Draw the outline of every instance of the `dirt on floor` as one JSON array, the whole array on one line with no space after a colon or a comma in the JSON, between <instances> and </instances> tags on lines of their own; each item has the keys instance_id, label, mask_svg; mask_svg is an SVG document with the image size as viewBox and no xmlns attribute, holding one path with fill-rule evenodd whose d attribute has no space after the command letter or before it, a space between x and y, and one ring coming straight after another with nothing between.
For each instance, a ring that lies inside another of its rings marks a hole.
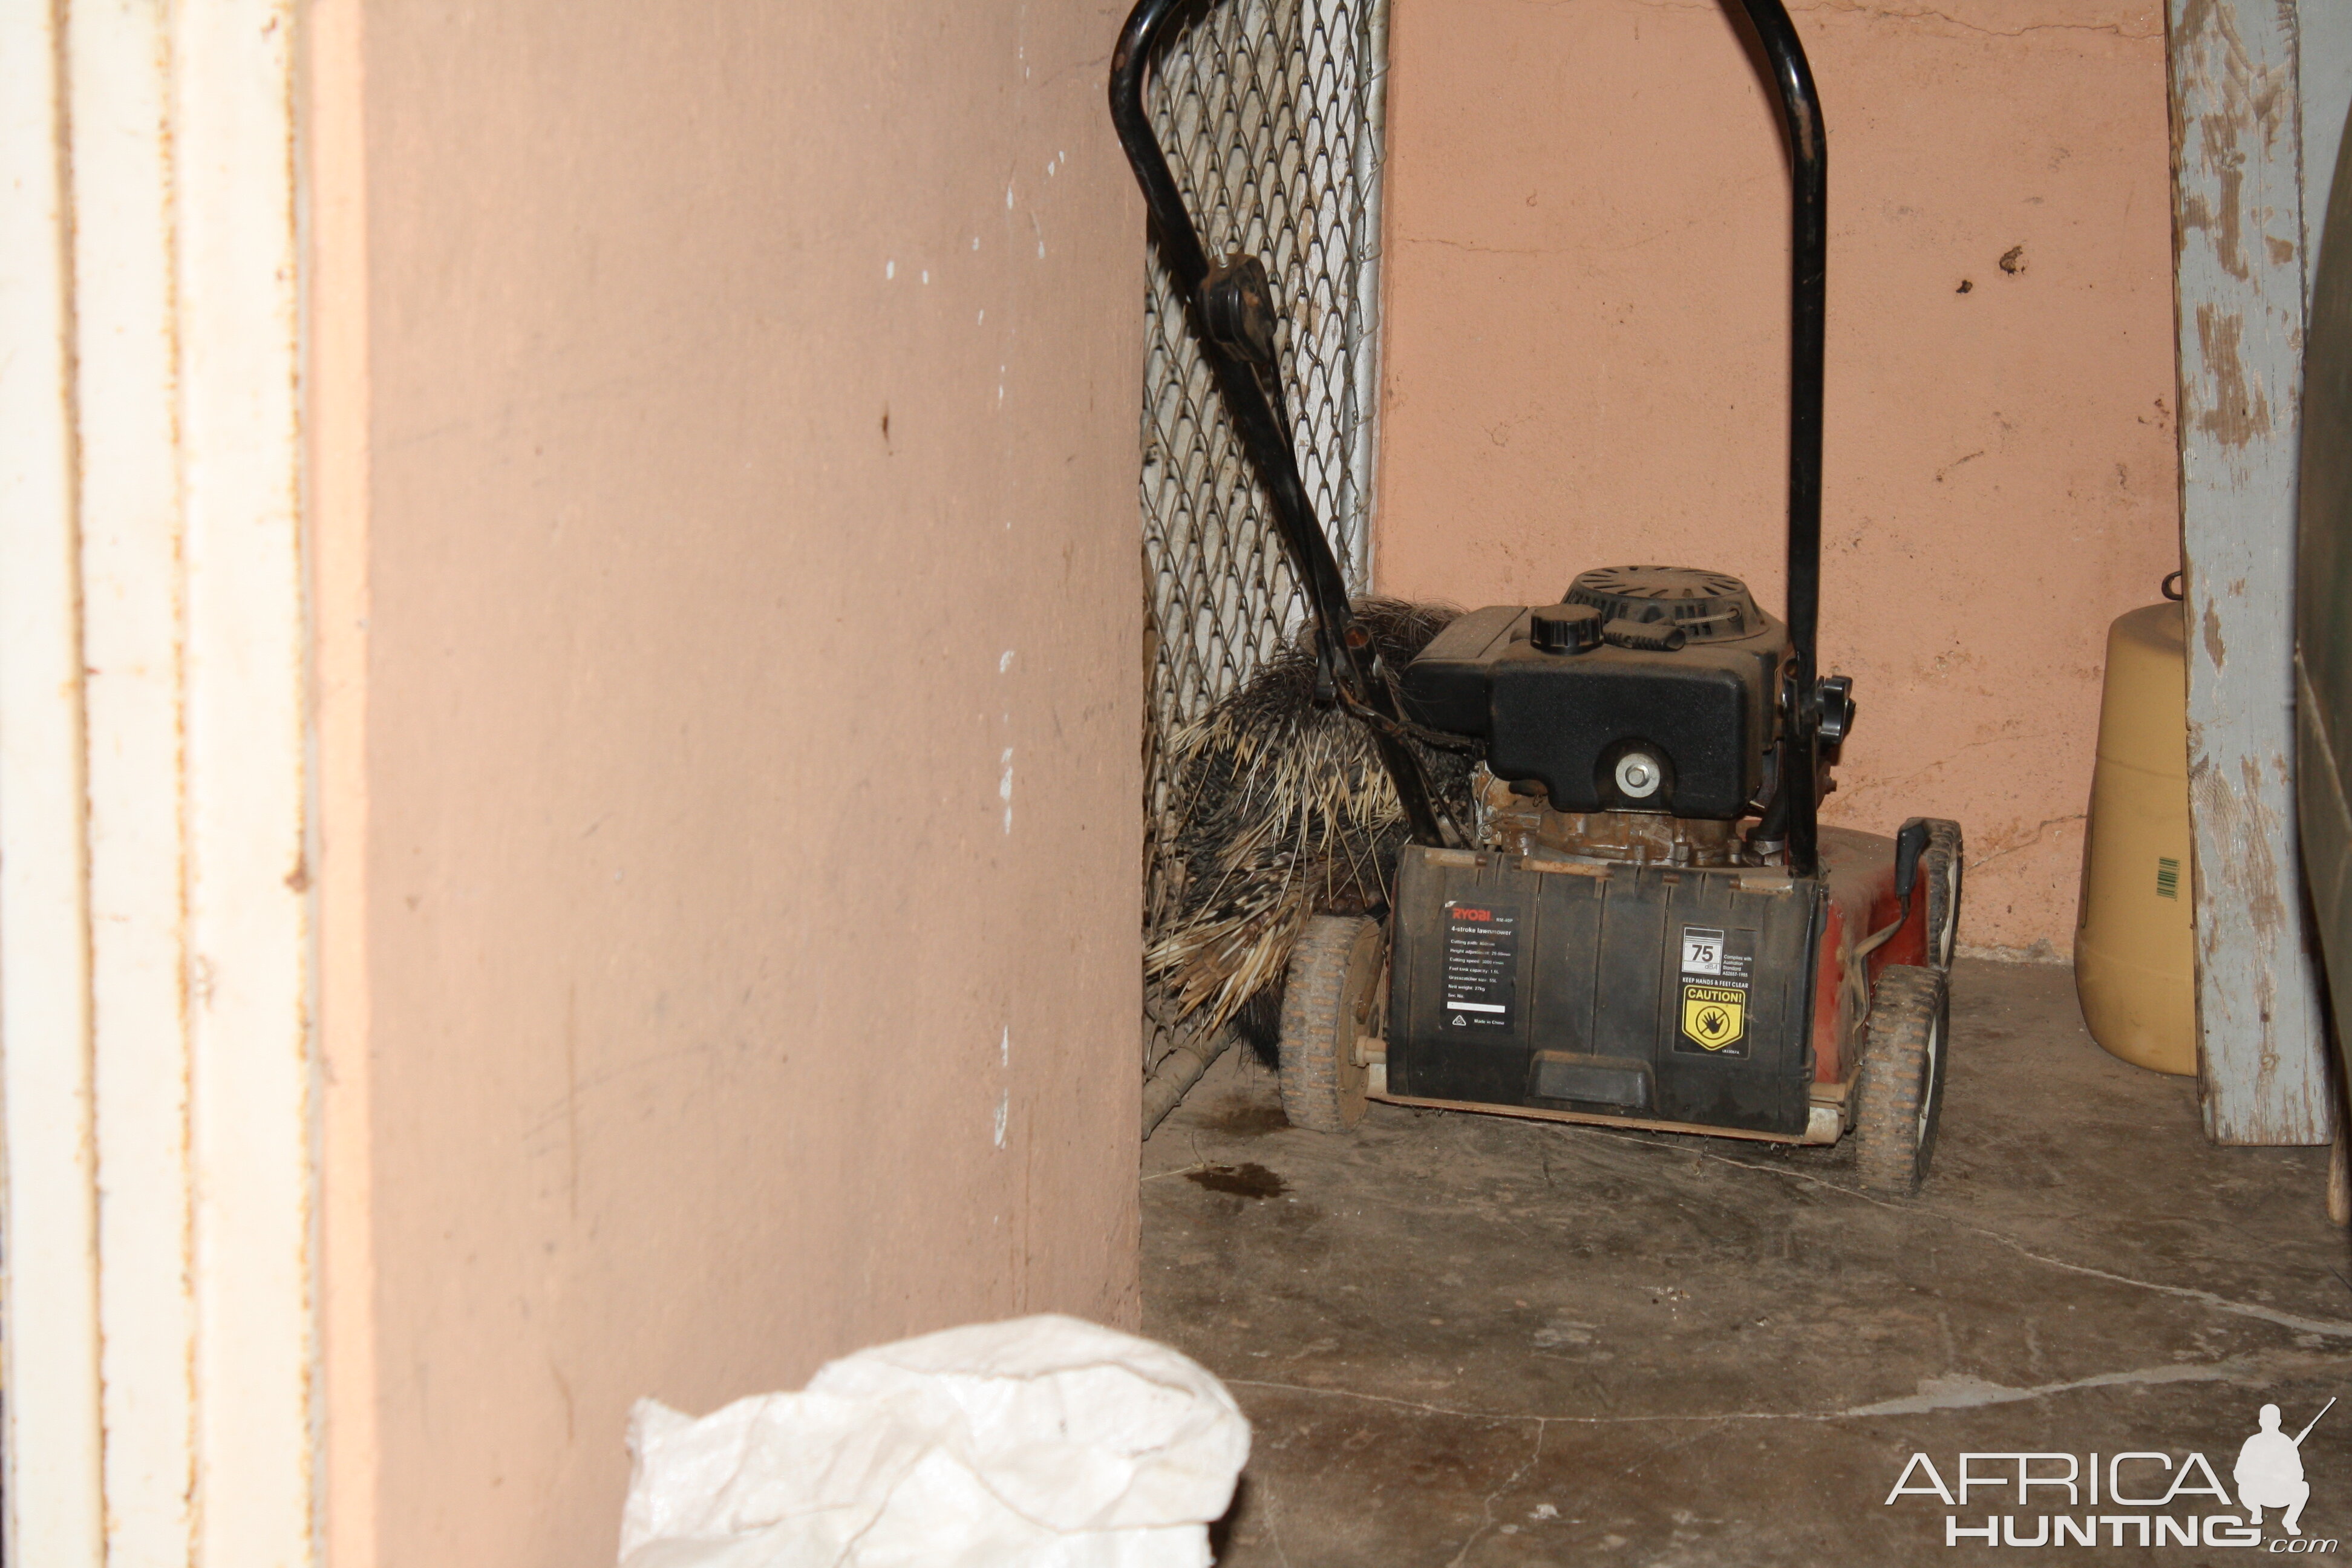
<instances>
[{"instance_id":1,"label":"dirt on floor","mask_svg":"<svg viewBox=\"0 0 2352 1568\"><path fill-rule=\"evenodd\" d=\"M1144 1329L1218 1373L1253 1421L1253 1452L1234 1511L1216 1531L1221 1568L1436 1563L1874 1564L1974 1553L2047 1542L2035 1560L2229 1563L2241 1552L2352 1554L2352 1397L2326 1415L2297 1450L2310 1494L2296 1538L2267 1510L2257 1544L2246 1541L2233 1469L2266 1402L2279 1405L2288 1437L2352 1384L2352 1250L2325 1214L2326 1149L2217 1149L2202 1138L2194 1086L2110 1058L2084 1034L2066 968L1963 961L1954 973L1950 1070L1936 1167L1920 1198L1889 1202L1857 1189L1848 1146L1816 1150L1375 1105L1352 1134L1320 1136L1286 1124L1273 1077L1243 1049L1228 1053L1144 1146Z\"/></svg>"}]
</instances>

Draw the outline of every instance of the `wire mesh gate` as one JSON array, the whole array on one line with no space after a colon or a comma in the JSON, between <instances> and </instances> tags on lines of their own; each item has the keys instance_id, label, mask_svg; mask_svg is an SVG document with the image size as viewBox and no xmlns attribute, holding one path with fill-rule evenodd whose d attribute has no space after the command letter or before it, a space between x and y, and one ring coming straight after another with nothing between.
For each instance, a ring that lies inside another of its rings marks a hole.
<instances>
[{"instance_id":1,"label":"wire mesh gate","mask_svg":"<svg viewBox=\"0 0 2352 1568\"><path fill-rule=\"evenodd\" d=\"M1368 526L1376 404L1380 168L1388 0L1226 0L1198 14L1161 53L1148 90L1156 130L1213 260L1245 250L1266 264L1280 310L1277 348L1303 479L1353 591L1361 592L1370 577ZM1175 914L1182 868L1175 860L1177 735L1249 674L1304 621L1304 603L1272 530L1260 489L1155 250L1149 269L1140 485L1149 666L1145 734L1146 944ZM1147 997L1146 1070L1183 1040L1153 999Z\"/></svg>"}]
</instances>

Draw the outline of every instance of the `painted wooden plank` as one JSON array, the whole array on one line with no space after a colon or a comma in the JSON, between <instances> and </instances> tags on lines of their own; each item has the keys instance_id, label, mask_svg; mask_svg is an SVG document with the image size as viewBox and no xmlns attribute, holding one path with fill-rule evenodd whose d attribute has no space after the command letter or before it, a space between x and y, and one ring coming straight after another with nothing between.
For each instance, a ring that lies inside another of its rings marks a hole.
<instances>
[{"instance_id":1,"label":"painted wooden plank","mask_svg":"<svg viewBox=\"0 0 2352 1568\"><path fill-rule=\"evenodd\" d=\"M165 6L78 0L67 5L83 629L88 749L87 784L105 1497L109 1562L173 1568L191 1560L195 1523L194 1382L191 1353L196 1331L189 1205L183 738L183 585L172 252L169 29Z\"/></svg>"},{"instance_id":2,"label":"painted wooden plank","mask_svg":"<svg viewBox=\"0 0 2352 1568\"><path fill-rule=\"evenodd\" d=\"M5 1381L1 1559L65 1568L100 1568L105 1560L97 1300L98 1287L82 779L82 686L68 388L69 292L59 237L66 217L57 140L60 120L58 10L49 0L0 0L0 232L13 238L0 252L0 1102L8 1112L0 1195L0 1318Z\"/></svg>"},{"instance_id":3,"label":"painted wooden plank","mask_svg":"<svg viewBox=\"0 0 2352 1568\"><path fill-rule=\"evenodd\" d=\"M1 0L0 229L19 240L0 259L0 1150L5 1234L5 1557L67 1568L313 1563L318 1538L310 872L306 847L308 636L300 530L300 280L293 161L296 0L74 0L64 5Z\"/></svg>"},{"instance_id":4,"label":"painted wooden plank","mask_svg":"<svg viewBox=\"0 0 2352 1568\"><path fill-rule=\"evenodd\" d=\"M2183 539L2189 638L2189 722L2201 1088L2207 1133L2222 1143L2299 1144L2326 1142L2331 1124L2319 996L2305 929L2293 791L2292 617L2298 415L2305 299L2295 16L2293 0L2168 0L2173 108Z\"/></svg>"},{"instance_id":5,"label":"painted wooden plank","mask_svg":"<svg viewBox=\"0 0 2352 1568\"><path fill-rule=\"evenodd\" d=\"M314 1546L312 1177L309 861L305 845L306 633L298 521L300 430L297 225L292 166L295 0L208 0L172 8L173 244L184 563L185 939L193 988L188 1017L192 1223L198 1333L194 1348L197 1513L194 1563L297 1568Z\"/></svg>"}]
</instances>

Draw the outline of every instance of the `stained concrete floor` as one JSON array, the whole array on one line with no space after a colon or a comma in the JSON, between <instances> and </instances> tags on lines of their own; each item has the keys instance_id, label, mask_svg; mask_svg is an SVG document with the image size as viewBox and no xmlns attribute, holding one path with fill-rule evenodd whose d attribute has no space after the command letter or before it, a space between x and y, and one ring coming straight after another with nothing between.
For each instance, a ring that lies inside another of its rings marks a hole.
<instances>
[{"instance_id":1,"label":"stained concrete floor","mask_svg":"<svg viewBox=\"0 0 2352 1568\"><path fill-rule=\"evenodd\" d=\"M2119 1472L2128 1498L2158 1495L2201 1452L2223 1486L2265 1400L2283 1406L2290 1432L2352 1383L2352 1255L2324 1211L2326 1150L2219 1150L2201 1139L2193 1087L2109 1058L2084 1033L2065 968L1963 962L1954 973L1953 1051L1937 1163L1922 1198L1883 1202L1855 1189L1849 1149L1808 1150L1375 1106L1354 1134L1326 1137L1286 1126L1271 1077L1243 1051L1230 1052L1144 1146L1145 1328L1224 1377L1254 1425L1253 1453L1234 1512L1216 1532L1221 1568L1433 1563L1876 1564L1946 1559L1948 1515L1972 1529L1999 1515L2027 1542L2042 1516L2186 1519L2224 1507L2187 1489L2166 1508L2043 1487L2021 1509L2013 1482L1948 1509L1933 1494L1886 1500L1916 1452L1952 1488L1962 1451L2088 1456L2147 1452ZM2352 1553L2352 1396L2305 1439L2304 1539ZM2140 1546L2135 1523L2040 1556L2063 1561L2235 1562L2227 1549Z\"/></svg>"}]
</instances>

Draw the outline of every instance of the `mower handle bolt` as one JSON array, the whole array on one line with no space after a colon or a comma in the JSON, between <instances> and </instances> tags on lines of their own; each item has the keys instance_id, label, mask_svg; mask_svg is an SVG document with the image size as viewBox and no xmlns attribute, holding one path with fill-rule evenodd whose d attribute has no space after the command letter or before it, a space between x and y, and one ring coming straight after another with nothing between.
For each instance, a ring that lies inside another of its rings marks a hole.
<instances>
[{"instance_id":1,"label":"mower handle bolt","mask_svg":"<svg viewBox=\"0 0 2352 1568\"><path fill-rule=\"evenodd\" d=\"M1212 267L1202 286L1201 300L1203 323L1217 343L1248 363L1269 368L1276 366L1275 318L1270 281L1263 263L1256 257L1242 254Z\"/></svg>"},{"instance_id":2,"label":"mower handle bolt","mask_svg":"<svg viewBox=\"0 0 2352 1568\"><path fill-rule=\"evenodd\" d=\"M1832 675L1818 681L1814 704L1816 731L1822 743L1828 746L1837 746L1850 731L1856 710L1851 695L1853 683L1850 678Z\"/></svg>"}]
</instances>

